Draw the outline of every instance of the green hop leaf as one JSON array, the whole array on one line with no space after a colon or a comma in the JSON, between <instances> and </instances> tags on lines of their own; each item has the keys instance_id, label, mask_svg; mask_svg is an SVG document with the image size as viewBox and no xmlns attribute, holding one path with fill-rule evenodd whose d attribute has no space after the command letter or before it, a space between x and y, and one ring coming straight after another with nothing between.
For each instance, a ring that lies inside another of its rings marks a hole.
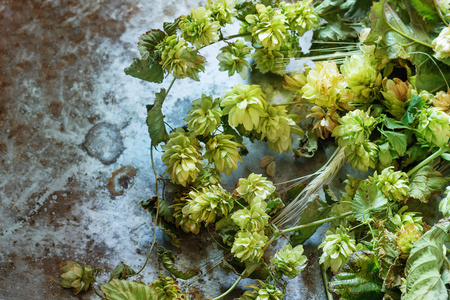
<instances>
[{"instance_id":1,"label":"green hop leaf","mask_svg":"<svg viewBox=\"0 0 450 300\"><path fill-rule=\"evenodd\" d=\"M105 299L110 300L157 300L159 299L154 289L142 283L135 282L131 282L123 280L114 279L108 283L99 287L105 295Z\"/></svg>"},{"instance_id":2,"label":"green hop leaf","mask_svg":"<svg viewBox=\"0 0 450 300\"><path fill-rule=\"evenodd\" d=\"M442 174L434 170L432 166L428 165L421 168L412 175L410 181L410 190L409 197L414 198L426 203L434 194L438 194L445 185L445 184L449 182L450 178L446 178L442 177Z\"/></svg>"},{"instance_id":3,"label":"green hop leaf","mask_svg":"<svg viewBox=\"0 0 450 300\"><path fill-rule=\"evenodd\" d=\"M174 265L175 261L175 259L172 252L163 248L159 248L157 254L158 252L158 255L159 259L165 268L177 278L180 278L186 280L191 278L201 273L201 270L195 269L190 270L186 271L181 271L177 269Z\"/></svg>"},{"instance_id":4,"label":"green hop leaf","mask_svg":"<svg viewBox=\"0 0 450 300\"><path fill-rule=\"evenodd\" d=\"M354 197L352 206L355 217L358 221L364 222L368 219L374 217L375 214L380 212L386 209L386 205L388 201L381 189L377 188L376 184L372 183L368 181L361 181L359 188L356 192Z\"/></svg>"},{"instance_id":5,"label":"green hop leaf","mask_svg":"<svg viewBox=\"0 0 450 300\"><path fill-rule=\"evenodd\" d=\"M160 92L155 94L156 95L155 104L147 106L147 117L146 122L148 127L148 131L151 139L152 146L156 147L159 143L168 141L168 135L165 127L164 120L164 116L162 113L162 105L167 95L166 90L161 88Z\"/></svg>"}]
</instances>

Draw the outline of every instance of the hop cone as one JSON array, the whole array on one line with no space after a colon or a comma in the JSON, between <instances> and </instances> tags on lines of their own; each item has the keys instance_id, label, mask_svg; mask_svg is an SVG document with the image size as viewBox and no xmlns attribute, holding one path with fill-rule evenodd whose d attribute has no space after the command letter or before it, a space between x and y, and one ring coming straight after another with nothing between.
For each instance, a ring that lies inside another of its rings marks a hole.
<instances>
[{"instance_id":1,"label":"hop cone","mask_svg":"<svg viewBox=\"0 0 450 300\"><path fill-rule=\"evenodd\" d=\"M293 120L289 117L286 110L284 106L268 106L267 115L261 119L259 130L262 134L261 139L267 138L268 144L271 150L277 152L277 153L288 152L291 150L292 142L293 142L291 134L291 126L295 127L294 131L295 130L300 130Z\"/></svg>"},{"instance_id":2,"label":"hop cone","mask_svg":"<svg viewBox=\"0 0 450 300\"><path fill-rule=\"evenodd\" d=\"M437 38L433 40L432 45L438 59L442 60L448 58L450 55L450 27L447 26L442 30Z\"/></svg>"},{"instance_id":3,"label":"hop cone","mask_svg":"<svg viewBox=\"0 0 450 300\"><path fill-rule=\"evenodd\" d=\"M214 162L215 167L218 171L229 175L238 168L238 162L243 162L237 148L243 146L233 141L232 140L233 136L231 135L219 134L208 140L205 147L206 149L205 156L209 161L210 163Z\"/></svg>"},{"instance_id":4,"label":"hop cone","mask_svg":"<svg viewBox=\"0 0 450 300\"><path fill-rule=\"evenodd\" d=\"M308 71L304 73L300 72L295 72L290 75L284 74L284 78L283 87L287 90L295 92L299 92L304 85L305 85L307 81L306 80L307 73L309 73L309 69Z\"/></svg>"},{"instance_id":5,"label":"hop cone","mask_svg":"<svg viewBox=\"0 0 450 300\"><path fill-rule=\"evenodd\" d=\"M64 272L60 277L64 278L61 283L64 288L73 288L77 294L82 291L87 291L90 287L92 283L96 281L95 278L95 274L96 270L93 270L91 266L83 264L82 268L78 263L71 261L67 261L65 265L60 269Z\"/></svg>"},{"instance_id":6,"label":"hop cone","mask_svg":"<svg viewBox=\"0 0 450 300\"><path fill-rule=\"evenodd\" d=\"M331 268L331 269L335 274L339 271L340 267L346 263L348 258L352 253L356 251L355 240L350 237L346 232L345 228L339 227L334 230L332 229L327 231L321 244L319 245L319 249L323 247L323 253L320 259L319 263L324 264L325 269Z\"/></svg>"},{"instance_id":7,"label":"hop cone","mask_svg":"<svg viewBox=\"0 0 450 300\"><path fill-rule=\"evenodd\" d=\"M201 223L202 222L191 219L188 214L184 214L182 210L186 205L188 203L187 198L190 196L186 196L178 199L175 199L175 204L170 207L173 209L173 215L175 219L175 225L179 228L181 228L184 232L188 233L192 232L192 233L196 234L200 233Z\"/></svg>"},{"instance_id":8,"label":"hop cone","mask_svg":"<svg viewBox=\"0 0 450 300\"><path fill-rule=\"evenodd\" d=\"M198 73L204 70L204 64L205 59L203 56L199 55L197 50L194 50L186 45L186 41L183 39L178 39L176 35L165 37L164 41L156 46L159 52L161 59L160 63L166 71L173 74L175 78L181 79L184 78L189 77L195 80L199 81Z\"/></svg>"},{"instance_id":9,"label":"hop cone","mask_svg":"<svg viewBox=\"0 0 450 300\"><path fill-rule=\"evenodd\" d=\"M214 131L220 124L220 119L222 115L219 105L219 99L213 100L212 96L201 95L202 97L193 101L193 104L191 108L188 112L188 116L184 120L188 122L188 126L189 130L193 131L197 135L201 135L206 136Z\"/></svg>"},{"instance_id":10,"label":"hop cone","mask_svg":"<svg viewBox=\"0 0 450 300\"><path fill-rule=\"evenodd\" d=\"M268 223L269 216L266 212L267 205L266 202L261 201L259 202L254 202L250 205L250 209L245 208L237 211L232 215L232 219L242 230L255 231L259 231L263 230Z\"/></svg>"},{"instance_id":11,"label":"hop cone","mask_svg":"<svg viewBox=\"0 0 450 300\"><path fill-rule=\"evenodd\" d=\"M176 280L168 276L161 276L160 275L159 280L153 282L151 286L155 292L158 300L183 300L185 299L183 294L180 290Z\"/></svg>"},{"instance_id":12,"label":"hop cone","mask_svg":"<svg viewBox=\"0 0 450 300\"><path fill-rule=\"evenodd\" d=\"M189 183L194 182L197 174L202 167L201 157L198 151L198 144L194 137L188 137L185 133L179 132L174 132L169 137L167 144L161 147L164 152L161 158L163 162L167 165L166 173L171 177L172 182L185 186Z\"/></svg>"},{"instance_id":13,"label":"hop cone","mask_svg":"<svg viewBox=\"0 0 450 300\"><path fill-rule=\"evenodd\" d=\"M347 57L341 67L341 72L348 80L348 87L356 96L353 102L356 103L372 103L382 83L382 76L377 70L375 65L371 64L370 57L363 55L352 55L351 57Z\"/></svg>"},{"instance_id":14,"label":"hop cone","mask_svg":"<svg viewBox=\"0 0 450 300\"><path fill-rule=\"evenodd\" d=\"M265 100L265 94L263 93L258 85L247 85L237 84L225 93L221 100L221 107L223 107L223 114L228 115L228 121L231 126L236 126L243 124L245 130L250 131L259 127L260 118L266 114L266 110L267 104Z\"/></svg>"},{"instance_id":15,"label":"hop cone","mask_svg":"<svg viewBox=\"0 0 450 300\"><path fill-rule=\"evenodd\" d=\"M234 255L236 257L240 259L240 261L250 260L251 261L259 261L264 253L263 248L268 239L267 236L265 236L263 231L259 232L239 231L236 235L231 251Z\"/></svg>"},{"instance_id":16,"label":"hop cone","mask_svg":"<svg viewBox=\"0 0 450 300\"><path fill-rule=\"evenodd\" d=\"M375 169L378 161L378 154L379 150L377 145L372 142L368 141L358 145L353 150L349 150L349 148L345 148L345 153L348 157L348 162L352 164L353 168L357 168L363 172L367 172L369 167Z\"/></svg>"},{"instance_id":17,"label":"hop cone","mask_svg":"<svg viewBox=\"0 0 450 300\"><path fill-rule=\"evenodd\" d=\"M279 50L285 41L287 33L286 18L281 12L268 6L264 6L263 4L256 4L256 14L246 16L245 19L248 24L247 30L252 33L253 36L260 45L270 50Z\"/></svg>"},{"instance_id":18,"label":"hop cone","mask_svg":"<svg viewBox=\"0 0 450 300\"><path fill-rule=\"evenodd\" d=\"M219 171L214 168L211 168L207 167L209 168L204 168L198 173L197 178L195 181L194 185L196 189L201 189L202 187L206 187L210 185L216 185L220 184L221 180L221 175Z\"/></svg>"},{"instance_id":19,"label":"hop cone","mask_svg":"<svg viewBox=\"0 0 450 300\"><path fill-rule=\"evenodd\" d=\"M311 6L312 0L306 0L302 1L299 1L293 4L287 3L282 6L283 12L287 19L289 26L292 30L297 31L300 36L303 36L306 31L317 28L320 23L320 18L314 11L313 7Z\"/></svg>"},{"instance_id":20,"label":"hop cone","mask_svg":"<svg viewBox=\"0 0 450 300\"><path fill-rule=\"evenodd\" d=\"M261 73L265 74L269 72L276 74L283 74L287 65L289 62L285 55L286 53L283 51L275 50L271 50L264 48L256 49L252 57L256 63L256 67Z\"/></svg>"},{"instance_id":21,"label":"hop cone","mask_svg":"<svg viewBox=\"0 0 450 300\"><path fill-rule=\"evenodd\" d=\"M282 250L278 250L273 258L271 258L272 262L274 263L276 272L279 278L280 276L285 275L290 278L293 278L299 275L306 266L307 259L306 256L302 255L304 250L302 245L299 245L294 248L288 243Z\"/></svg>"},{"instance_id":22,"label":"hop cone","mask_svg":"<svg viewBox=\"0 0 450 300\"><path fill-rule=\"evenodd\" d=\"M396 242L398 247L401 251L401 257L406 258L408 257L414 243L415 242L422 236L423 232L412 223L404 225L403 224L399 232L398 230Z\"/></svg>"},{"instance_id":23,"label":"hop cone","mask_svg":"<svg viewBox=\"0 0 450 300\"><path fill-rule=\"evenodd\" d=\"M312 117L317 118L318 120L313 127L313 129L320 138L324 139L328 138L329 134L333 132L338 125L339 121L339 116L336 112L336 109L330 109L325 113L320 106L315 106L311 108L311 114L307 115L307 118Z\"/></svg>"},{"instance_id":24,"label":"hop cone","mask_svg":"<svg viewBox=\"0 0 450 300\"><path fill-rule=\"evenodd\" d=\"M246 180L243 178L239 179L239 185L236 191L240 196L244 198L249 202L255 201L259 202L268 198L272 194L274 193L276 189L272 182L266 179L266 177L262 177L262 175L258 174L251 173Z\"/></svg>"},{"instance_id":25,"label":"hop cone","mask_svg":"<svg viewBox=\"0 0 450 300\"><path fill-rule=\"evenodd\" d=\"M234 205L234 201L231 195L219 185L211 186L204 188L200 191L193 190L189 194L189 199L187 199L188 203L183 207L182 211L184 215L188 215L193 220L199 222L203 221L207 223L214 223L216 218L216 217L227 216L233 207Z\"/></svg>"},{"instance_id":26,"label":"hop cone","mask_svg":"<svg viewBox=\"0 0 450 300\"><path fill-rule=\"evenodd\" d=\"M335 63L331 62L318 62L313 70L308 73L306 85L302 87L302 96L310 102L320 106L328 108L340 101L348 101L349 96L346 90L348 83L347 79L340 73Z\"/></svg>"},{"instance_id":27,"label":"hop cone","mask_svg":"<svg viewBox=\"0 0 450 300\"><path fill-rule=\"evenodd\" d=\"M442 212L443 216L447 218L449 218L450 216L450 186L446 188L446 192L447 196L443 199L441 201L439 204L439 211Z\"/></svg>"},{"instance_id":28,"label":"hop cone","mask_svg":"<svg viewBox=\"0 0 450 300\"><path fill-rule=\"evenodd\" d=\"M419 124L418 122L416 133L418 137L423 139L430 143L434 144L438 147L442 147L448 145L450 137L450 116L443 112L432 107L422 111L419 118Z\"/></svg>"},{"instance_id":29,"label":"hop cone","mask_svg":"<svg viewBox=\"0 0 450 300\"><path fill-rule=\"evenodd\" d=\"M404 207L390 218L390 221L397 227L395 231L400 230L403 225L414 224L414 226L416 226L418 230L422 232L423 230L423 219L421 216L417 216L415 215L419 213L413 212L403 212L409 207L405 206Z\"/></svg>"},{"instance_id":30,"label":"hop cone","mask_svg":"<svg viewBox=\"0 0 450 300\"><path fill-rule=\"evenodd\" d=\"M389 113L399 120L402 117L406 111L406 108L414 93L416 93L413 89L411 85L408 81L404 82L401 79L395 78L393 80L385 78L382 83L383 89L381 92L384 98L382 102L386 107Z\"/></svg>"},{"instance_id":31,"label":"hop cone","mask_svg":"<svg viewBox=\"0 0 450 300\"><path fill-rule=\"evenodd\" d=\"M236 6L238 1L236 0L218 0L214 3L212 0L208 0L205 6L205 8L211 11L211 16L214 20L219 22L222 27L226 24L230 24L233 23L233 19L237 14Z\"/></svg>"},{"instance_id":32,"label":"hop cone","mask_svg":"<svg viewBox=\"0 0 450 300\"><path fill-rule=\"evenodd\" d=\"M379 176L375 171L373 179L377 186L389 200L399 202L403 201L409 192L409 182L407 174L403 172L399 171L394 171L394 167L390 167L384 169Z\"/></svg>"},{"instance_id":33,"label":"hop cone","mask_svg":"<svg viewBox=\"0 0 450 300\"><path fill-rule=\"evenodd\" d=\"M249 65L246 59L249 57L251 50L250 48L245 46L244 42L242 40L238 40L237 42L231 43L224 47L219 50L223 51L216 57L219 61L219 71L228 71L228 76L232 76L237 72L244 80L247 78Z\"/></svg>"},{"instance_id":34,"label":"hop cone","mask_svg":"<svg viewBox=\"0 0 450 300\"><path fill-rule=\"evenodd\" d=\"M335 128L332 135L337 138L337 141L340 147L345 147L350 151L348 152L353 152L357 146L365 142L369 137L373 129L376 124L376 120L367 113L361 110L355 110L347 113L340 121L340 125Z\"/></svg>"},{"instance_id":35,"label":"hop cone","mask_svg":"<svg viewBox=\"0 0 450 300\"><path fill-rule=\"evenodd\" d=\"M282 300L284 296L282 292L274 286L265 283L259 280L258 279L259 285L254 284L248 285L246 286L254 289L252 290L247 291L238 299L241 300Z\"/></svg>"},{"instance_id":36,"label":"hop cone","mask_svg":"<svg viewBox=\"0 0 450 300\"><path fill-rule=\"evenodd\" d=\"M441 91L437 93L435 98L432 101L434 107L439 110L446 113L448 115L450 115L450 93L442 91Z\"/></svg>"},{"instance_id":37,"label":"hop cone","mask_svg":"<svg viewBox=\"0 0 450 300\"><path fill-rule=\"evenodd\" d=\"M203 7L197 8L191 8L191 14L187 16L182 16L179 26L182 31L181 36L196 47L198 49L211 43L219 40L218 30L220 29L220 25L218 21L214 21L211 17L211 11L210 11Z\"/></svg>"}]
</instances>

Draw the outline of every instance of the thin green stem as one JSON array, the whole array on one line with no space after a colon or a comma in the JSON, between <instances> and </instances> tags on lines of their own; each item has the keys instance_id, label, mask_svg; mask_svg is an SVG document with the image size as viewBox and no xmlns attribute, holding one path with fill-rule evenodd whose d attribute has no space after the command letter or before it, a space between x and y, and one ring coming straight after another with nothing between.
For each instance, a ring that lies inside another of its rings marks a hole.
<instances>
[{"instance_id":1,"label":"thin green stem","mask_svg":"<svg viewBox=\"0 0 450 300\"><path fill-rule=\"evenodd\" d=\"M99 293L95 287L93 288L95 293L95 294L101 298L102 299L104 299L104 297Z\"/></svg>"},{"instance_id":2,"label":"thin green stem","mask_svg":"<svg viewBox=\"0 0 450 300\"><path fill-rule=\"evenodd\" d=\"M328 288L328 283L329 283L325 268L323 264L320 264L323 280L326 293L327 297L328 300L333 300L333 297Z\"/></svg>"},{"instance_id":3,"label":"thin green stem","mask_svg":"<svg viewBox=\"0 0 450 300\"><path fill-rule=\"evenodd\" d=\"M309 105L309 103L302 103L298 101L293 101L291 102L287 102L279 104L273 104L271 105L276 107L279 106L299 105Z\"/></svg>"},{"instance_id":4,"label":"thin green stem","mask_svg":"<svg viewBox=\"0 0 450 300\"><path fill-rule=\"evenodd\" d=\"M436 2L436 0L433 0L435 7L436 11L438 12L439 16L446 26L449 26L449 24L446 20L444 16L443 17L442 12L438 6Z\"/></svg>"},{"instance_id":5,"label":"thin green stem","mask_svg":"<svg viewBox=\"0 0 450 300\"><path fill-rule=\"evenodd\" d=\"M248 33L241 33L233 35L226 36L224 37L220 40L218 41L223 41L235 38L249 36L252 34L250 33L246 32Z\"/></svg>"},{"instance_id":6,"label":"thin green stem","mask_svg":"<svg viewBox=\"0 0 450 300\"><path fill-rule=\"evenodd\" d=\"M286 229L279 232L280 235L288 233L294 231L306 228L308 227L320 225L334 220L342 218L348 216L352 214L352 212L348 212L339 216L333 217L328 218L320 220L306 224L301 225Z\"/></svg>"},{"instance_id":7,"label":"thin green stem","mask_svg":"<svg viewBox=\"0 0 450 300\"><path fill-rule=\"evenodd\" d=\"M156 234L158 223L157 223L159 215L160 201L159 195L158 176L154 162L153 153L153 147L151 147L150 150L152 167L154 172L155 178L155 185L157 201L157 207L156 214L154 222L155 224L153 240L149 253L144 264L140 270L133 275L134 276L142 272L148 263L153 249L155 244L156 244ZM174 78L171 85L168 90L170 90L171 86L175 80Z\"/></svg>"},{"instance_id":8,"label":"thin green stem","mask_svg":"<svg viewBox=\"0 0 450 300\"><path fill-rule=\"evenodd\" d=\"M424 166L430 163L435 159L444 153L448 150L448 147L444 147L446 146L442 147L436 152L427 158L417 165L407 173L408 177L410 177L418 170Z\"/></svg>"},{"instance_id":9,"label":"thin green stem","mask_svg":"<svg viewBox=\"0 0 450 300\"><path fill-rule=\"evenodd\" d=\"M165 98L166 98L170 91L173 85L176 80L176 78L173 78L173 79L167 90Z\"/></svg>"},{"instance_id":10,"label":"thin green stem","mask_svg":"<svg viewBox=\"0 0 450 300\"><path fill-rule=\"evenodd\" d=\"M213 300L217 300L222 298L229 294L237 285L241 280L243 278L240 276L235 282L226 292L221 295L217 297L212 299Z\"/></svg>"}]
</instances>

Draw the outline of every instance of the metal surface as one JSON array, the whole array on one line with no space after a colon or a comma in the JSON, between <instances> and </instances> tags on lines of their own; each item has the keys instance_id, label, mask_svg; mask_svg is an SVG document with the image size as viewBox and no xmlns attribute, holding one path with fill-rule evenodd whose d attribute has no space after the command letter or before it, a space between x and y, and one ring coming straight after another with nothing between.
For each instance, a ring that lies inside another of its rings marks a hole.
<instances>
[{"instance_id":1,"label":"metal surface","mask_svg":"<svg viewBox=\"0 0 450 300\"><path fill-rule=\"evenodd\" d=\"M122 261L137 269L143 264L152 241L154 227L148 213L141 208L139 202L154 196L154 176L151 169L145 105L153 102L153 94L163 87L167 88L170 80L161 85L147 83L125 75L123 71L138 54L136 45L139 35L152 28L160 28L163 21L169 21L202 3L192 0L176 1L170 0L28 1L2 0L0 4L0 204L2 208L0 222L0 300L29 299L99 299L92 291L75 296L60 286L60 268L66 260L76 260L102 269L98 277L98 284L106 283L113 268ZM225 72L219 72L215 57L221 45L215 45L201 52L209 59L200 83L185 79L176 82L163 108L167 122L173 127L180 126L192 100L204 93L217 96L234 84L242 81L239 76L228 78ZM317 252L323 227L305 246L309 261L306 269L299 278L290 281L285 299L325 299ZM182 236L182 248L175 251L177 263L181 268L207 268L223 255L206 230L200 237ZM277 168L275 181L279 182L313 172L326 161L326 155L320 152L314 160L295 159L290 155L276 155ZM237 279L234 274L216 268L196 282L179 282L184 287L190 286L199 290L204 297L215 297L227 289ZM225 177L224 185L231 189L239 177L247 176L250 172L265 173L257 164L263 156L272 154L266 145L257 143L232 177ZM262 78L253 72L250 82L262 82L269 99L279 101L284 98L280 85L274 78ZM159 269L155 252L140 279L147 284L156 279ZM226 299L237 297L251 280L242 280L234 294ZM172 249L167 238L158 230L158 243ZM160 175L164 170L158 152L155 159Z\"/></svg>"}]
</instances>

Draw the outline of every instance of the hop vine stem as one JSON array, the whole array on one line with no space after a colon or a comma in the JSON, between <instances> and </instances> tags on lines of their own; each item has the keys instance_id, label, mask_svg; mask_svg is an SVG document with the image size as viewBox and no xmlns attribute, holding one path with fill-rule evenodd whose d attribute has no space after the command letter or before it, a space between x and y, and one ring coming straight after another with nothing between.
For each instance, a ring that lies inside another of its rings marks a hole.
<instances>
[{"instance_id":1,"label":"hop vine stem","mask_svg":"<svg viewBox=\"0 0 450 300\"><path fill-rule=\"evenodd\" d=\"M447 147L441 147L438 151L434 153L430 156L417 165L407 173L408 177L410 177L418 170L424 166L430 163L435 159L442 155L444 153L448 151L450 149Z\"/></svg>"}]
</instances>

